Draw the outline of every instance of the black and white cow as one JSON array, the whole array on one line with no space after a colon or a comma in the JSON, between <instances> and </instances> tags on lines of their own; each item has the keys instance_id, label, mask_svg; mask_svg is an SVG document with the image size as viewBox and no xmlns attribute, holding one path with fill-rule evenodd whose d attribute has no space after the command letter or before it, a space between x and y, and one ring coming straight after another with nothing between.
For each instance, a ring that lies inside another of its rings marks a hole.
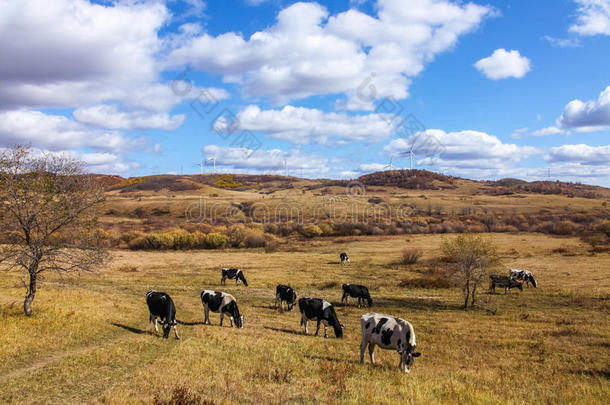
<instances>
[{"instance_id":1,"label":"black and white cow","mask_svg":"<svg viewBox=\"0 0 610 405\"><path fill-rule=\"evenodd\" d=\"M495 292L495 287L505 287L505 295L508 290L509 295L511 293L511 289L516 287L523 291L523 283L521 283L508 276L500 275L490 275L490 286L489 288L490 292Z\"/></svg>"},{"instance_id":2,"label":"black and white cow","mask_svg":"<svg viewBox=\"0 0 610 405\"><path fill-rule=\"evenodd\" d=\"M342 284L343 294L341 302L347 304L348 296L354 298L358 298L358 308L364 305L364 300L366 299L369 307L373 306L373 301L371 298L368 290L365 286L353 284Z\"/></svg>"},{"instance_id":3,"label":"black and white cow","mask_svg":"<svg viewBox=\"0 0 610 405\"><path fill-rule=\"evenodd\" d=\"M233 321L235 321L235 325L239 328L243 328L243 317L240 313L235 299L232 295L222 292L218 292L210 290L204 290L201 294L201 298L204 308L205 317L204 324L211 324L209 317L209 311L220 313L220 327L222 325L225 312L229 315L231 323L231 327L233 327Z\"/></svg>"},{"instance_id":4,"label":"black and white cow","mask_svg":"<svg viewBox=\"0 0 610 405\"><path fill-rule=\"evenodd\" d=\"M317 327L315 335L317 336L320 328L320 323L324 323L324 337L328 338L327 331L328 326L333 326L336 338L343 338L343 326L339 321L334 308L330 303L322 299L316 298L303 297L298 300L299 309L301 313L301 325L304 325L305 330L305 334L308 334L308 320L315 319L317 320Z\"/></svg>"},{"instance_id":5,"label":"black and white cow","mask_svg":"<svg viewBox=\"0 0 610 405\"><path fill-rule=\"evenodd\" d=\"M413 327L410 322L403 319L386 315L374 313L368 313L361 316L360 321L361 321L362 339L360 347L360 363L364 364L364 352L368 344L371 363L375 366L374 353L375 344L384 349L396 350L400 356L400 361L399 366L405 373L409 373L414 361L414 357L418 357L422 354L416 351L416 339Z\"/></svg>"},{"instance_id":6,"label":"black and white cow","mask_svg":"<svg viewBox=\"0 0 610 405\"><path fill-rule=\"evenodd\" d=\"M293 288L289 286L279 284L276 288L275 308L277 308L278 302L279 300L282 311L285 310L283 306L285 301L287 304L287 310L291 311L296 304L297 295Z\"/></svg>"},{"instance_id":7,"label":"black and white cow","mask_svg":"<svg viewBox=\"0 0 610 405\"><path fill-rule=\"evenodd\" d=\"M339 254L340 258L341 264L346 264L350 262L350 260L347 254L348 253L343 252Z\"/></svg>"},{"instance_id":8,"label":"black and white cow","mask_svg":"<svg viewBox=\"0 0 610 405\"><path fill-rule=\"evenodd\" d=\"M530 282L533 286L535 287L533 288L537 288L537 282L531 272L527 270L510 269L509 273L511 278L522 281L529 287Z\"/></svg>"},{"instance_id":9,"label":"black and white cow","mask_svg":"<svg viewBox=\"0 0 610 405\"><path fill-rule=\"evenodd\" d=\"M243 274L242 270L234 268L222 268L222 273L221 284L226 284L226 279L235 279L236 281L236 285L238 285L240 281L241 283L242 281L245 286L248 286L246 279Z\"/></svg>"},{"instance_id":10,"label":"black and white cow","mask_svg":"<svg viewBox=\"0 0 610 405\"><path fill-rule=\"evenodd\" d=\"M180 339L177 330L176 313L176 309L173 301L168 294L152 290L146 293L146 301L150 313L149 320L154 326L155 331L158 332L157 317L159 317L163 323L163 338L167 339L171 328L173 327L176 339Z\"/></svg>"}]
</instances>

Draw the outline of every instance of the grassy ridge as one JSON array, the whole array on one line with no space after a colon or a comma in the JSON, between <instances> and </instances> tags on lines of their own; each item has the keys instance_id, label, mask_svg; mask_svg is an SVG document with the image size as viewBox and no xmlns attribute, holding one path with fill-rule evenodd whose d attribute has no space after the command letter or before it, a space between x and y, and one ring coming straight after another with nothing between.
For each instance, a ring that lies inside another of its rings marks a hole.
<instances>
[{"instance_id":1,"label":"grassy ridge","mask_svg":"<svg viewBox=\"0 0 610 405\"><path fill-rule=\"evenodd\" d=\"M440 235L377 237L314 240L298 243L291 252L264 253L261 249L187 252L147 252L113 251L113 262L99 273L61 280L49 276L36 300L34 319L25 319L21 313L22 289L16 274L0 273L0 321L6 328L0 336L0 402L95 403L140 403L169 397L172 389L181 385L216 403L399 403L499 403L604 403L610 394L610 332L607 327L610 309L610 256L606 253L590 256L580 240L525 234L494 234L504 264L498 271L514 267L532 269L541 286L510 295L481 295L485 308L469 312L460 311L460 290L455 288L398 288L399 282L422 276L421 265L398 266L403 247L423 250L421 263L439 256ZM358 365L360 335L359 316L368 310L337 305L338 315L346 327L344 340L301 335L298 312L280 313L271 308L276 283L292 284L300 295L318 296L339 303L343 281L370 285L376 311L403 317L414 324L421 353L409 376L399 373L397 353L377 349L378 368ZM150 335L144 295L151 287L171 294L177 306L181 341ZM211 314L212 326L202 326L203 312L198 293L206 287L234 293L245 317L245 329L219 328L219 314ZM243 267L251 287L219 286L221 266ZM337 264L339 251L348 251L353 262L348 267ZM561 246L576 255L566 256L552 252Z\"/></svg>"}]
</instances>

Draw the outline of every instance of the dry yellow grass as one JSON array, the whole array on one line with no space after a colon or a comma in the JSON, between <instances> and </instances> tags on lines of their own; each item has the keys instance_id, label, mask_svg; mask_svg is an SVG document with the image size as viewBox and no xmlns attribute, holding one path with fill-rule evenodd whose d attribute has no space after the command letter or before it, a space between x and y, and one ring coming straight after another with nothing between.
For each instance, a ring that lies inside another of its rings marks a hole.
<instances>
[{"instance_id":1,"label":"dry yellow grass","mask_svg":"<svg viewBox=\"0 0 610 405\"><path fill-rule=\"evenodd\" d=\"M113 261L98 273L60 279L49 274L34 303L34 318L26 319L22 314L22 288L17 274L0 273L0 359L0 402L27 403L149 403L156 395L166 399L174 386L185 385L213 403L602 403L610 398L610 254L589 255L580 240L528 234L494 234L502 256L502 273L512 267L532 269L541 287L511 294L480 295L484 308L467 312L460 310L460 289L410 289L397 287L398 281L418 275L419 265L396 266L403 247L421 248L424 260L439 256L440 235L322 239L295 243L293 252L266 253L256 250L165 252L113 251ZM300 295L318 296L339 303L343 281L370 285L375 305L371 310L403 317L414 324L421 355L409 376L399 373L397 353L377 349L378 367L358 365L360 335L359 316L368 310L337 306L339 318L346 326L343 340L302 335L298 311L280 313L271 308L276 283L292 284ZM203 309L198 295L204 287L230 292L236 297L246 321L244 330L218 327L218 314L211 315L213 326L202 326ZM151 288L170 293L177 306L181 341L151 335L144 295ZM219 286L221 266L242 267L251 287ZM352 265L338 265L338 252L349 251ZM563 245L578 254L565 257L552 251Z\"/></svg>"}]
</instances>

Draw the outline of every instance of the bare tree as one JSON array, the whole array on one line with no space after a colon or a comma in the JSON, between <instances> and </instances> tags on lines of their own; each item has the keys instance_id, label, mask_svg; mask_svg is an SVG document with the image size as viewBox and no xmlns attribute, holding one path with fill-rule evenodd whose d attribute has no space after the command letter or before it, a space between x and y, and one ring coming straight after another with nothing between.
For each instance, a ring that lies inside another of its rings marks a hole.
<instances>
[{"instance_id":1,"label":"bare tree","mask_svg":"<svg viewBox=\"0 0 610 405\"><path fill-rule=\"evenodd\" d=\"M469 234L461 234L451 240L444 240L441 245L441 248L445 257L456 265L456 271L455 275L463 285L464 299L464 309L468 309L468 303L470 298L470 306L473 307L475 303L477 289L480 285L487 277L486 269L498 260L497 255L497 248L490 239L485 239L479 235Z\"/></svg>"},{"instance_id":2,"label":"bare tree","mask_svg":"<svg viewBox=\"0 0 610 405\"><path fill-rule=\"evenodd\" d=\"M93 271L96 265L101 264L107 256L99 241L97 230L97 218L96 207L105 197L100 184L91 176L83 174L83 162L67 157L48 154L38 154L26 147L17 146L0 153L0 220L3 242L0 248L0 262L9 270L21 270L27 273L28 280L24 282L26 293L23 310L28 317L32 315L32 304L43 272L54 271L61 273L77 271Z\"/></svg>"}]
</instances>

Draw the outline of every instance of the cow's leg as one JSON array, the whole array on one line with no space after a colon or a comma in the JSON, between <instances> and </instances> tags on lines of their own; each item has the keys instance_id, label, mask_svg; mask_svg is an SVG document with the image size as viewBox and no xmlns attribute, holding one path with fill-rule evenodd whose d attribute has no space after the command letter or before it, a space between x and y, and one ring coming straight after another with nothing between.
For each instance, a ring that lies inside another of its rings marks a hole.
<instances>
[{"instance_id":1,"label":"cow's leg","mask_svg":"<svg viewBox=\"0 0 610 405\"><path fill-rule=\"evenodd\" d=\"M372 365L375 365L374 355L374 351L375 347L374 343L370 342L372 343L369 343L369 348L368 346L370 358Z\"/></svg>"},{"instance_id":2,"label":"cow's leg","mask_svg":"<svg viewBox=\"0 0 610 405\"><path fill-rule=\"evenodd\" d=\"M177 331L177 323L175 322L174 321L173 328L175 334L175 338L177 339L181 339L180 338Z\"/></svg>"},{"instance_id":3,"label":"cow's leg","mask_svg":"<svg viewBox=\"0 0 610 405\"><path fill-rule=\"evenodd\" d=\"M279 296L280 295L276 294L275 302L274 304L274 308L278 309L277 308L278 304Z\"/></svg>"},{"instance_id":4,"label":"cow's leg","mask_svg":"<svg viewBox=\"0 0 610 405\"><path fill-rule=\"evenodd\" d=\"M318 335L320 327L321 320L320 322L319 318L317 321L317 326L315 336L319 336Z\"/></svg>"},{"instance_id":5,"label":"cow's leg","mask_svg":"<svg viewBox=\"0 0 610 405\"><path fill-rule=\"evenodd\" d=\"M220 312L220 326L222 326L223 322L224 314L221 310Z\"/></svg>"},{"instance_id":6,"label":"cow's leg","mask_svg":"<svg viewBox=\"0 0 610 405\"><path fill-rule=\"evenodd\" d=\"M308 319L304 316L302 320L304 327L304 331L307 336L308 332Z\"/></svg>"},{"instance_id":7,"label":"cow's leg","mask_svg":"<svg viewBox=\"0 0 610 405\"><path fill-rule=\"evenodd\" d=\"M361 297L358 297L358 308L361 308L361 299L362 301Z\"/></svg>"},{"instance_id":8,"label":"cow's leg","mask_svg":"<svg viewBox=\"0 0 610 405\"><path fill-rule=\"evenodd\" d=\"M231 327L233 328L233 317L231 316L229 316L230 322Z\"/></svg>"},{"instance_id":9,"label":"cow's leg","mask_svg":"<svg viewBox=\"0 0 610 405\"><path fill-rule=\"evenodd\" d=\"M329 325L324 324L324 338L328 338L327 330L328 326Z\"/></svg>"},{"instance_id":10,"label":"cow's leg","mask_svg":"<svg viewBox=\"0 0 610 405\"><path fill-rule=\"evenodd\" d=\"M347 300L348 294L345 292L344 291L341 301L342 305L343 304L345 303L347 306Z\"/></svg>"},{"instance_id":11,"label":"cow's leg","mask_svg":"<svg viewBox=\"0 0 610 405\"><path fill-rule=\"evenodd\" d=\"M223 275L221 279L221 283L222 285L226 284L226 276Z\"/></svg>"},{"instance_id":12,"label":"cow's leg","mask_svg":"<svg viewBox=\"0 0 610 405\"><path fill-rule=\"evenodd\" d=\"M360 349L360 364L363 364L364 362L364 355L367 344L367 341L363 338L361 342Z\"/></svg>"},{"instance_id":13,"label":"cow's leg","mask_svg":"<svg viewBox=\"0 0 610 405\"><path fill-rule=\"evenodd\" d=\"M212 324L210 323L209 314L209 307L206 305L204 308L205 317L204 320L204 324Z\"/></svg>"}]
</instances>

